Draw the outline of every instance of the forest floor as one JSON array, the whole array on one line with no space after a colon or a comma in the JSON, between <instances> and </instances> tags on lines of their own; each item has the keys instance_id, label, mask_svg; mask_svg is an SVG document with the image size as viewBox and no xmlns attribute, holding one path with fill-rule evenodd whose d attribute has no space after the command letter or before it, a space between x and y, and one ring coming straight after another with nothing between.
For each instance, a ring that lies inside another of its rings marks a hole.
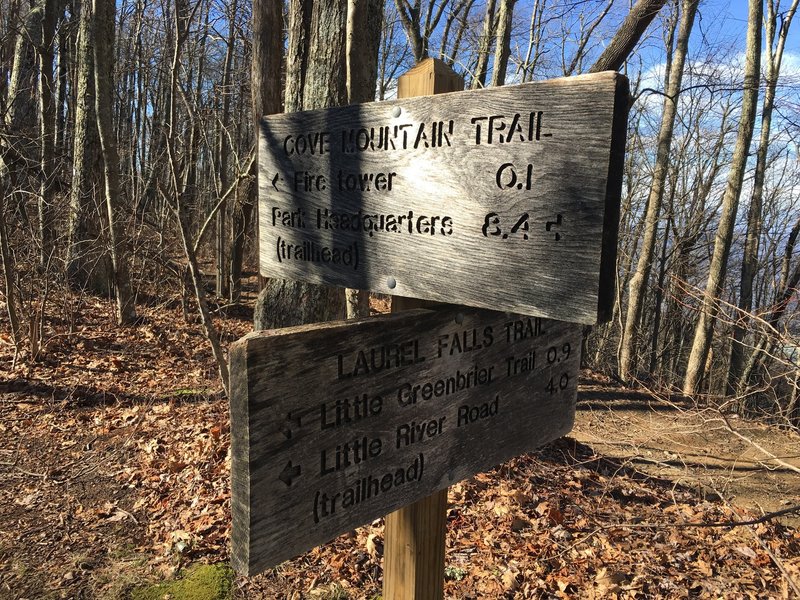
<instances>
[{"instance_id":1,"label":"forest floor","mask_svg":"<svg viewBox=\"0 0 800 600\"><path fill-rule=\"evenodd\" d=\"M569 436L450 488L445 593L450 598L800 598L800 435L619 387L595 374L583 373L575 428ZM229 439L227 403L219 389L215 365L195 319L185 320L179 302L138 308L143 320L137 327L113 328L111 303L85 296L61 322L49 322L40 361L12 366L12 348L0 322L0 555L0 598L125 598L142 586L183 576L192 565L227 561L229 528ZM381 590L382 524L381 519L253 578L235 578L232 592L236 598L376 598ZM250 308L220 309L217 323L227 344L251 330ZM67 316L74 319L73 333L67 333Z\"/></svg>"}]
</instances>

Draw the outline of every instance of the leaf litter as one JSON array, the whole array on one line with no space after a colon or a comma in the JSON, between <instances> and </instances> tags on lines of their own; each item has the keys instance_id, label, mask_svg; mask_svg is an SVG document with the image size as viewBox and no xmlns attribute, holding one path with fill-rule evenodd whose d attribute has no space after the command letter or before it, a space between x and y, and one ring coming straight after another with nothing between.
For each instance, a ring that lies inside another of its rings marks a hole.
<instances>
[{"instance_id":1,"label":"leaf litter","mask_svg":"<svg viewBox=\"0 0 800 600\"><path fill-rule=\"evenodd\" d=\"M75 334L51 336L40 361L0 372L0 598L122 598L136 585L174 576L192 563L228 561L230 524L228 407L216 378L216 369L197 323L185 322L180 307L142 308L143 322L138 327L108 328L109 306L85 306ZM706 497L698 489L645 473L596 453L591 447L568 437L450 487L444 589L448 598L793 598L800 578L800 531L774 521L735 526L738 522L756 520L757 514ZM382 591L383 521L378 520L252 578L237 578L235 596L246 598L373 598ZM250 331L250 313L243 310L217 319L226 344ZM0 360L11 365L10 348L2 345Z\"/></svg>"}]
</instances>

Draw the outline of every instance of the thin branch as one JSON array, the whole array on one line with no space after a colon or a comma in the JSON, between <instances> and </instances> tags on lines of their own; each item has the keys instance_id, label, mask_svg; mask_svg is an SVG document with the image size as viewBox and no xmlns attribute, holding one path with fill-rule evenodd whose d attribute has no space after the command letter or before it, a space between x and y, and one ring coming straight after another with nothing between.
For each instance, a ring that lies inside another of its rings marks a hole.
<instances>
[{"instance_id":1,"label":"thin branch","mask_svg":"<svg viewBox=\"0 0 800 600\"><path fill-rule=\"evenodd\" d=\"M246 168L240 171L235 181L231 183L227 190L222 195L207 217L202 226L193 245L193 252L197 253L200 245L207 229L221 207L236 189L243 179L247 178L254 163L256 156L254 147L250 155Z\"/></svg>"}]
</instances>

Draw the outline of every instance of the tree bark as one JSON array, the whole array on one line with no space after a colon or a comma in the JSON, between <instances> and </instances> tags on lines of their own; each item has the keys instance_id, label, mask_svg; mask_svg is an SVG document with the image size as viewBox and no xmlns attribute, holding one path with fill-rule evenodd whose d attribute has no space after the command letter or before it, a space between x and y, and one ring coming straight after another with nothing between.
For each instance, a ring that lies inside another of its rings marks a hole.
<instances>
[{"instance_id":1,"label":"tree bark","mask_svg":"<svg viewBox=\"0 0 800 600\"><path fill-rule=\"evenodd\" d=\"M375 101L380 36L375 33L380 31L383 12L383 0L348 0L346 51L347 59L347 80L348 100L350 104L370 102Z\"/></svg>"},{"instance_id":2,"label":"tree bark","mask_svg":"<svg viewBox=\"0 0 800 600\"><path fill-rule=\"evenodd\" d=\"M604 51L590 69L590 73L600 72L608 70L618 70L624 63L639 41L649 25L664 5L667 0L638 0Z\"/></svg>"},{"instance_id":3,"label":"tree bark","mask_svg":"<svg viewBox=\"0 0 800 600\"><path fill-rule=\"evenodd\" d=\"M428 57L427 45L427 41L423 35L420 18L421 8L421 0L415 0L413 5L406 0L395 0L396 5L401 23L405 32L414 57L415 62L418 63Z\"/></svg>"},{"instance_id":4,"label":"tree bark","mask_svg":"<svg viewBox=\"0 0 800 600\"><path fill-rule=\"evenodd\" d=\"M522 82L530 81L533 77L540 57L540 49L542 41L542 19L546 4L546 0L535 0L531 11L528 44L525 57L519 67L522 74Z\"/></svg>"},{"instance_id":5,"label":"tree bark","mask_svg":"<svg viewBox=\"0 0 800 600\"><path fill-rule=\"evenodd\" d=\"M18 275L10 247L6 224L6 199L8 191L4 185L0 192L0 261L3 267L4 286L3 290L5 298L5 303L11 329L12 339L16 353L20 351L23 335L19 315L19 299L17 281Z\"/></svg>"},{"instance_id":6,"label":"tree bark","mask_svg":"<svg viewBox=\"0 0 800 600\"><path fill-rule=\"evenodd\" d=\"M102 212L94 192L93 182L97 180L100 170L100 154L92 150L99 146L95 112L94 49L93 18L91 0L84 0L80 6L77 48L75 55L76 71L73 129L73 174L69 201L67 275L74 286L108 294L109 290L109 267L107 254L101 243L100 223Z\"/></svg>"},{"instance_id":7,"label":"tree bark","mask_svg":"<svg viewBox=\"0 0 800 600\"><path fill-rule=\"evenodd\" d=\"M488 68L488 62L491 42L495 29L495 10L496 0L487 0L482 30L479 40L477 62L473 76L471 86L472 89L477 89L485 87Z\"/></svg>"},{"instance_id":8,"label":"tree bark","mask_svg":"<svg viewBox=\"0 0 800 600\"><path fill-rule=\"evenodd\" d=\"M770 137L772 115L784 48L790 26L798 5L798 0L793 1L788 11L781 15L781 25L778 35L777 47L773 49L778 19L773 0L768 0L768 13L765 23L766 43L766 86L761 115L761 127L751 199L748 212L746 236L740 276L738 309L740 313L734 324L727 384L727 394L731 396L742 391L741 378L745 366L746 350L744 343L749 321L749 314L753 307L753 285L758 265L758 252L761 235L764 186Z\"/></svg>"},{"instance_id":9,"label":"tree bark","mask_svg":"<svg viewBox=\"0 0 800 600\"><path fill-rule=\"evenodd\" d=\"M313 5L313 0L288 0L289 9L288 22L288 41L286 61L285 112L295 112L303 109L303 91L308 68L309 51L311 32L311 21ZM263 34L264 35L274 35L274 29ZM280 20L274 25L280 29ZM262 35L254 32L254 36Z\"/></svg>"},{"instance_id":10,"label":"tree bark","mask_svg":"<svg viewBox=\"0 0 800 600\"><path fill-rule=\"evenodd\" d=\"M115 12L115 0L93 0L95 42L94 46L95 104L98 130L104 166L105 200L108 218L111 247L111 256L116 299L116 320L119 325L131 324L136 318L134 299L130 285L128 245L125 236L125 227L122 215L124 206L119 181L119 161L112 118L114 93L113 76L113 59Z\"/></svg>"},{"instance_id":11,"label":"tree bark","mask_svg":"<svg viewBox=\"0 0 800 600\"><path fill-rule=\"evenodd\" d=\"M41 27L41 42L38 50L39 72L39 102L40 166L41 170L38 201L39 241L41 245L40 256L40 265L44 268L49 264L51 256L55 248L54 240L52 207L54 206L53 189L53 180L55 176L55 106L53 98L54 86L54 51L55 29L59 0L44 0Z\"/></svg>"},{"instance_id":12,"label":"tree bark","mask_svg":"<svg viewBox=\"0 0 800 600\"><path fill-rule=\"evenodd\" d=\"M765 351L770 344L771 333L776 329L779 322L789 306L792 298L797 292L797 287L800 280L800 262L795 264L795 268L791 271L791 261L800 232L800 218L798 218L788 236L781 264L781 273L776 296L773 305L764 318L768 326L755 349L751 354L741 377L741 385L747 385L755 372L768 355Z\"/></svg>"},{"instance_id":13,"label":"tree bark","mask_svg":"<svg viewBox=\"0 0 800 600\"><path fill-rule=\"evenodd\" d=\"M306 46L308 51L305 57L306 70L291 69L294 81L287 81L286 112L345 105L348 100L346 81L346 42L347 0L323 0L313 3L309 19L305 12L307 5L296 0L292 0L290 10L301 11L301 14L290 14L290 36L289 61L293 56L303 62ZM277 279L270 279L261 292L257 301L254 323L256 329L267 329L346 318L346 305L342 288L331 288L307 283Z\"/></svg>"},{"instance_id":14,"label":"tree bark","mask_svg":"<svg viewBox=\"0 0 800 600\"><path fill-rule=\"evenodd\" d=\"M347 95L350 104L369 102L374 101L376 86L380 37L374 33L380 31L383 9L383 0L348 0L346 49L347 81ZM365 317L369 315L369 306L370 294L369 290L346 289L347 318Z\"/></svg>"},{"instance_id":15,"label":"tree bark","mask_svg":"<svg viewBox=\"0 0 800 600\"><path fill-rule=\"evenodd\" d=\"M24 191L30 191L24 180L32 165L38 162L36 143L37 136L36 125L36 71L35 50L41 43L41 21L43 9L42 5L32 6L26 1L20 3L20 11L14 20L18 25L18 31L14 39L14 50L5 103L3 114L5 127L0 130L0 178L7 178L11 183L9 195L13 211L19 215L26 227L30 225L24 201Z\"/></svg>"},{"instance_id":16,"label":"tree bark","mask_svg":"<svg viewBox=\"0 0 800 600\"><path fill-rule=\"evenodd\" d=\"M222 100L220 123L220 132L217 151L218 158L217 177L217 197L221 196L228 189L230 180L228 169L230 150L229 138L231 97L233 93L231 83L236 37L235 21L238 4L238 0L231 0L229 5L227 46L220 89ZM216 223L216 292L219 297L230 298L229 246L228 235L228 211L227 202L223 201L218 209Z\"/></svg>"},{"instance_id":17,"label":"tree bark","mask_svg":"<svg viewBox=\"0 0 800 600\"><path fill-rule=\"evenodd\" d=\"M259 123L262 116L281 112L282 93L281 76L281 66L283 58L283 38L274 34L283 27L283 0L253 0L252 11L251 99L253 116L256 159L251 169L251 180L255 183L250 185L243 207L243 214L256 212L254 227L255 252L257 260L259 256L259 222L257 214L258 179L258 136L260 127ZM292 48L293 37L306 32L295 23L296 15L290 10L289 48ZM289 98L290 74L295 67L287 55L286 72L286 98ZM243 236L237 239L237 245L245 245ZM265 283L259 274L259 289L263 288Z\"/></svg>"},{"instance_id":18,"label":"tree bark","mask_svg":"<svg viewBox=\"0 0 800 600\"><path fill-rule=\"evenodd\" d=\"M716 316L719 309L718 301L724 282L740 194L757 111L760 67L762 9L762 0L749 0L743 100L739 128L722 205L722 210L706 286L701 305L683 387L684 394L693 395L699 392L711 344Z\"/></svg>"},{"instance_id":19,"label":"tree bark","mask_svg":"<svg viewBox=\"0 0 800 600\"><path fill-rule=\"evenodd\" d=\"M639 322L641 318L643 304L653 262L661 208L669 166L670 153L677 110L689 40L699 0L684 0L674 55L669 66L669 75L657 145L657 150L652 181L645 214L644 237L635 272L629 284L629 295L619 369L619 377L627 383L634 374L636 360ZM672 42L672 34L669 38L670 47ZM672 53L671 47L667 52Z\"/></svg>"},{"instance_id":20,"label":"tree bark","mask_svg":"<svg viewBox=\"0 0 800 600\"><path fill-rule=\"evenodd\" d=\"M494 63L492 75L491 85L495 87L504 85L510 52L510 42L512 23L514 5L516 0L500 0L500 4L497 21L496 43Z\"/></svg>"}]
</instances>

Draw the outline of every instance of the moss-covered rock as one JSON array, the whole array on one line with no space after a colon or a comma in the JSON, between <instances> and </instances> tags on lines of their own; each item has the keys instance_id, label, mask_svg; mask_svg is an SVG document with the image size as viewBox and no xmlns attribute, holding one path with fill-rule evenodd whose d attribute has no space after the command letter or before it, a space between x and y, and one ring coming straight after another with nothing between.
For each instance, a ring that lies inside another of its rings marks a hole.
<instances>
[{"instance_id":1,"label":"moss-covered rock","mask_svg":"<svg viewBox=\"0 0 800 600\"><path fill-rule=\"evenodd\" d=\"M199 565L189 569L181 579L176 580L134 590L131 594L131 600L163 600L167 598L171 600L228 600L232 597L231 592L234 575L232 570L226 565L220 564L212 565Z\"/></svg>"}]
</instances>

